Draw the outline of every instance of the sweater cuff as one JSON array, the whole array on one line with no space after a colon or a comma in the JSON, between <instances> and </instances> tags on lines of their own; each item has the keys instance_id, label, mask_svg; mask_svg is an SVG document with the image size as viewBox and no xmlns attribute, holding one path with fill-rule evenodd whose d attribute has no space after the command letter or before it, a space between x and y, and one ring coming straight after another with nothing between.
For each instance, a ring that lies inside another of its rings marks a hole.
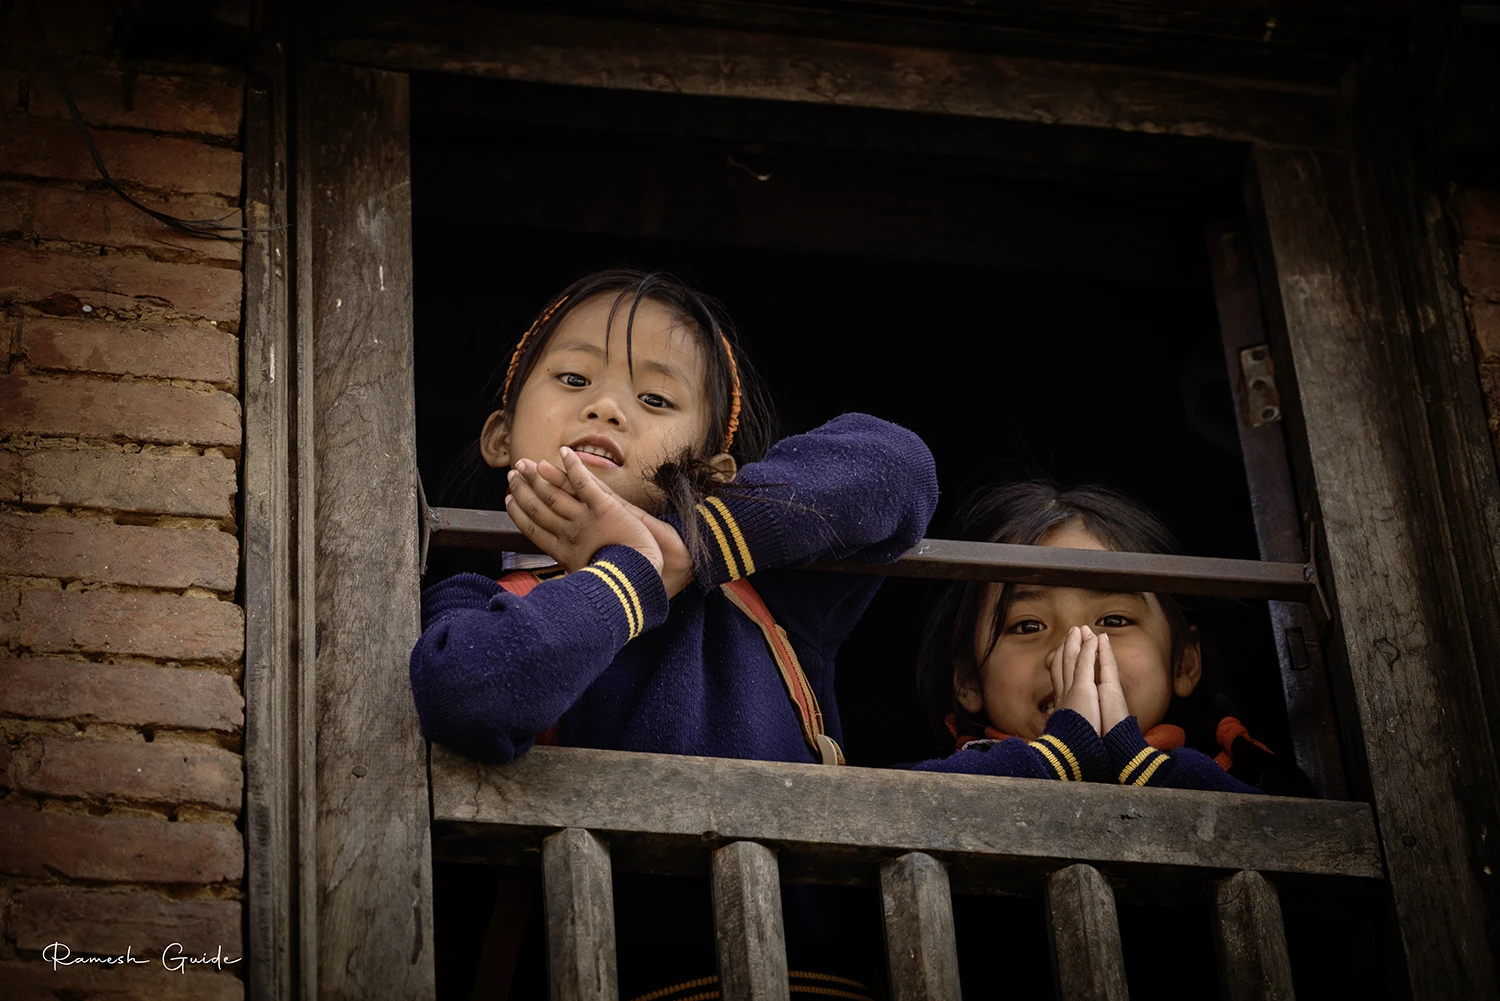
<instances>
[{"instance_id":1,"label":"sweater cuff","mask_svg":"<svg viewBox=\"0 0 1500 1001\"><path fill-rule=\"evenodd\" d=\"M568 576L587 590L596 605L606 617L623 625L629 640L665 621L669 604L662 579L650 561L633 548L618 544L605 547L595 554L590 564Z\"/></svg>"},{"instance_id":2,"label":"sweater cuff","mask_svg":"<svg viewBox=\"0 0 1500 1001\"><path fill-rule=\"evenodd\" d=\"M1145 786L1162 765L1171 759L1167 754L1150 746L1141 732L1137 719L1132 715L1121 721L1104 736L1103 741L1108 753L1112 780L1122 784Z\"/></svg>"},{"instance_id":3,"label":"sweater cuff","mask_svg":"<svg viewBox=\"0 0 1500 1001\"><path fill-rule=\"evenodd\" d=\"M1070 709L1060 709L1051 714L1042 737L1030 742L1030 746L1045 758L1062 781L1101 781L1108 773L1108 761L1103 744L1089 722L1077 712Z\"/></svg>"},{"instance_id":4,"label":"sweater cuff","mask_svg":"<svg viewBox=\"0 0 1500 1001\"><path fill-rule=\"evenodd\" d=\"M714 496L695 506L695 514L704 544L695 556L695 579L706 590L755 573L757 569L780 566L785 563L784 542L775 520L776 504L723 498Z\"/></svg>"}]
</instances>

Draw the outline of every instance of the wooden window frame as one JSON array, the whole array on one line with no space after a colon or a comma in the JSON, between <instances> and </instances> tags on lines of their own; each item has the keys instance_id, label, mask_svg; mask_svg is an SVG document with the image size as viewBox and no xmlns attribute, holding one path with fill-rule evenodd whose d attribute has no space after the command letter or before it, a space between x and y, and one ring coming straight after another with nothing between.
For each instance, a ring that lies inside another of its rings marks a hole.
<instances>
[{"instance_id":1,"label":"wooden window frame","mask_svg":"<svg viewBox=\"0 0 1500 1001\"><path fill-rule=\"evenodd\" d=\"M1401 127L1414 115L1400 64L1379 46L1358 68L1360 97L1352 106L1333 91L1123 68L696 27L648 26L454 5L348 6L294 32L285 5L257 7L246 117L246 217L259 229L246 255L244 472L249 986L252 997L433 996L428 754L405 693L407 653L417 633L418 544L413 399L407 73L452 72L556 83L868 106L1226 139L1246 145L1250 223L1301 509L1315 532L1315 563L1335 613L1329 680L1350 751L1353 796L1371 803L1385 863L1392 975L1416 998L1495 997L1500 992L1488 930L1500 916L1482 871L1499 864L1485 836L1497 827L1495 742L1500 738L1500 683L1481 666L1500 649L1500 490L1441 208L1417 180Z\"/></svg>"}]
</instances>

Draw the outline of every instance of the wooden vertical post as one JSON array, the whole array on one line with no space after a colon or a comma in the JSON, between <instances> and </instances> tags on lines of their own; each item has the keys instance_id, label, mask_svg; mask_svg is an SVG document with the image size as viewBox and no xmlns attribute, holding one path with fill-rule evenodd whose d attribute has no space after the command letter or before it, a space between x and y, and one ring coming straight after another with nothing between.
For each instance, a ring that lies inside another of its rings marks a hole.
<instances>
[{"instance_id":1,"label":"wooden vertical post","mask_svg":"<svg viewBox=\"0 0 1500 1001\"><path fill-rule=\"evenodd\" d=\"M926 854L913 852L883 863L880 872L886 948L891 990L894 1001L959 1001L961 996L954 922L947 870L942 863Z\"/></svg>"},{"instance_id":2,"label":"wooden vertical post","mask_svg":"<svg viewBox=\"0 0 1500 1001\"><path fill-rule=\"evenodd\" d=\"M571 827L550 836L543 841L542 857L551 1001L616 1001L618 993L611 863L608 847L591 832Z\"/></svg>"},{"instance_id":3,"label":"wooden vertical post","mask_svg":"<svg viewBox=\"0 0 1500 1001\"><path fill-rule=\"evenodd\" d=\"M789 1001L789 984L778 868L774 852L755 842L739 841L714 851L712 862L712 885L721 996L724 1001Z\"/></svg>"},{"instance_id":4,"label":"wooden vertical post","mask_svg":"<svg viewBox=\"0 0 1500 1001\"><path fill-rule=\"evenodd\" d=\"M1060 1001L1126 1001L1128 994L1113 890L1097 870L1085 864L1076 864L1050 874L1046 879L1045 901L1057 993Z\"/></svg>"},{"instance_id":5,"label":"wooden vertical post","mask_svg":"<svg viewBox=\"0 0 1500 1001\"><path fill-rule=\"evenodd\" d=\"M310 269L310 285L299 280L298 298L312 327L298 341L312 355L311 416L314 444L315 622L299 622L316 662L315 692L316 760L317 998L432 998L434 990L429 807L425 747L408 689L407 660L419 632L413 348L408 79L402 74L315 63L305 67L299 106L298 263Z\"/></svg>"},{"instance_id":6,"label":"wooden vertical post","mask_svg":"<svg viewBox=\"0 0 1500 1001\"><path fill-rule=\"evenodd\" d=\"M1414 999L1500 997L1494 953L1485 930L1494 927L1495 912L1485 871L1487 820L1497 782L1473 648L1463 622L1451 551L1439 524L1441 495L1430 452L1400 402L1415 386L1405 319L1393 310L1374 265L1353 162L1344 154L1296 150L1255 150L1250 199L1260 207L1269 319L1279 331L1278 372L1296 376L1282 388L1283 403L1302 437L1303 496L1314 499L1321 527L1320 572L1334 604L1347 658L1342 681L1355 734L1384 850L1400 950L1391 950L1394 977L1407 979Z\"/></svg>"},{"instance_id":7,"label":"wooden vertical post","mask_svg":"<svg viewBox=\"0 0 1500 1001\"><path fill-rule=\"evenodd\" d=\"M1243 871L1216 883L1213 919L1222 997L1227 1001L1292 1001L1294 993L1281 909L1275 888L1257 872Z\"/></svg>"}]
</instances>

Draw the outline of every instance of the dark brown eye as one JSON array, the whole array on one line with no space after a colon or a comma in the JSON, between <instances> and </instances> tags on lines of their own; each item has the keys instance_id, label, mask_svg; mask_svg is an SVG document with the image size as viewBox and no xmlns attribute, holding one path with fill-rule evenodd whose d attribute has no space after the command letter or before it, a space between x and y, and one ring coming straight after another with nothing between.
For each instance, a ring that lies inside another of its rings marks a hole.
<instances>
[{"instance_id":1,"label":"dark brown eye","mask_svg":"<svg viewBox=\"0 0 1500 1001\"><path fill-rule=\"evenodd\" d=\"M1114 614L1102 617L1097 623L1100 627L1107 628L1123 628L1131 624L1131 620L1122 615Z\"/></svg>"},{"instance_id":2,"label":"dark brown eye","mask_svg":"<svg viewBox=\"0 0 1500 1001\"><path fill-rule=\"evenodd\" d=\"M588 384L588 380L584 377L576 373L566 372L558 375L557 378L564 384L573 388L585 388Z\"/></svg>"},{"instance_id":3,"label":"dark brown eye","mask_svg":"<svg viewBox=\"0 0 1500 1001\"><path fill-rule=\"evenodd\" d=\"M1033 634L1041 631L1045 628L1044 624L1034 619L1020 620L1009 628L1011 632L1019 634Z\"/></svg>"}]
</instances>

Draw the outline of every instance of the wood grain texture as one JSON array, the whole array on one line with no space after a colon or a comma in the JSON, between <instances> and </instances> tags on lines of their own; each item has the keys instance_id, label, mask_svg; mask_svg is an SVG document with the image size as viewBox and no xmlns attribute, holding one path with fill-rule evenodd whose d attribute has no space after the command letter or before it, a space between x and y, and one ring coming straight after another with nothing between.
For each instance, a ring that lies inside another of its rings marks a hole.
<instances>
[{"instance_id":1,"label":"wood grain texture","mask_svg":"<svg viewBox=\"0 0 1500 1001\"><path fill-rule=\"evenodd\" d=\"M713 852L711 876L720 990L723 1001L789 1001L790 994L778 867L775 853L763 845L749 841L735 841Z\"/></svg>"},{"instance_id":2,"label":"wood grain texture","mask_svg":"<svg viewBox=\"0 0 1500 1001\"><path fill-rule=\"evenodd\" d=\"M893 1001L959 1001L961 994L954 920L947 872L943 864L925 853L911 852L883 864L879 870L890 990Z\"/></svg>"},{"instance_id":3,"label":"wood grain texture","mask_svg":"<svg viewBox=\"0 0 1500 1001\"><path fill-rule=\"evenodd\" d=\"M1228 373L1234 396L1235 416L1262 560L1297 561L1309 558L1286 444L1284 419L1254 427L1247 417L1242 400L1246 391L1239 352L1265 343L1268 339L1249 234L1243 227L1212 227L1208 234L1208 255ZM1290 734L1297 762L1322 797L1341 799L1348 796L1344 760L1318 628L1312 610L1305 604L1272 600L1269 611L1275 637Z\"/></svg>"},{"instance_id":4,"label":"wood grain texture","mask_svg":"<svg viewBox=\"0 0 1500 1001\"><path fill-rule=\"evenodd\" d=\"M1334 602L1347 660L1344 678L1349 723L1361 737L1366 776L1381 833L1401 950L1390 950L1392 978L1407 978L1414 998L1497 997L1494 954L1484 930L1493 926L1495 908L1486 885L1484 829L1496 785L1486 727L1479 715L1473 651L1451 592L1452 555L1433 521L1442 493L1432 474L1431 457L1400 401L1412 392L1408 342L1371 257L1371 223L1361 209L1355 164L1345 155L1260 150L1255 155L1252 198L1262 206L1272 320L1284 330L1278 369L1295 375L1289 415L1302 438L1304 496L1315 496L1322 537L1323 580Z\"/></svg>"},{"instance_id":5,"label":"wood grain texture","mask_svg":"<svg viewBox=\"0 0 1500 1001\"><path fill-rule=\"evenodd\" d=\"M1222 996L1227 1001L1291 1001L1295 996L1279 898L1275 889L1258 872L1243 871L1218 882L1215 889L1213 920Z\"/></svg>"},{"instance_id":6,"label":"wood grain texture","mask_svg":"<svg viewBox=\"0 0 1500 1001\"><path fill-rule=\"evenodd\" d=\"M287 184L287 68L279 47L285 38L284 9L279 3L264 4L247 77L244 136L246 245L244 249L245 305L241 333L245 438L242 459L243 593L246 621L245 656L245 784L247 995L255 1001L293 997L300 981L295 946L301 918L297 894L299 859L295 822L299 797L293 593L294 576L291 531L294 496L292 449L310 446L310 435L292 438L289 206Z\"/></svg>"},{"instance_id":7,"label":"wood grain texture","mask_svg":"<svg viewBox=\"0 0 1500 1001\"><path fill-rule=\"evenodd\" d=\"M777 845L783 878L832 879L830 866L842 860L868 868L907 851L925 851L945 860L957 887L980 875L992 877L982 863L1016 863L1014 884L1033 891L1042 874L1075 859L1155 879L1164 865L1197 871L1207 879L1242 869L1374 882L1383 872L1367 805L1082 783L1058 784L1027 780L539 746L506 765L483 765L436 745L432 750L433 816L454 839L452 857L501 857L507 846L536 845L548 831L576 825L609 835L618 865L622 851L649 844L660 850L648 860L661 871L691 871L714 846L751 838Z\"/></svg>"},{"instance_id":8,"label":"wood grain texture","mask_svg":"<svg viewBox=\"0 0 1500 1001\"><path fill-rule=\"evenodd\" d=\"M419 632L414 390L412 381L411 240L406 76L313 63L303 93L308 147L298 197L310 207L316 512L317 933L319 998L432 997L433 989L431 873L425 746L407 690L406 660Z\"/></svg>"},{"instance_id":9,"label":"wood grain texture","mask_svg":"<svg viewBox=\"0 0 1500 1001\"><path fill-rule=\"evenodd\" d=\"M1060 1001L1126 1001L1128 994L1120 936L1113 890L1100 872L1089 865L1076 864L1048 875L1045 888L1045 903L1057 995Z\"/></svg>"},{"instance_id":10,"label":"wood grain texture","mask_svg":"<svg viewBox=\"0 0 1500 1001\"><path fill-rule=\"evenodd\" d=\"M452 73L567 85L871 107L1190 136L1206 136L1278 146L1340 147L1347 141L1335 92L1318 88L1220 79L1145 69L1004 56L995 54L672 24L652 24L441 3L426 3L420 11L387 1L379 4L345 4L331 12L323 27L323 57L339 61L409 71Z\"/></svg>"},{"instance_id":11,"label":"wood grain texture","mask_svg":"<svg viewBox=\"0 0 1500 1001\"><path fill-rule=\"evenodd\" d=\"M610 850L598 837L586 830L570 827L546 838L542 843L543 891L546 918L550 992L551 1001L616 1001L618 994Z\"/></svg>"}]
</instances>

